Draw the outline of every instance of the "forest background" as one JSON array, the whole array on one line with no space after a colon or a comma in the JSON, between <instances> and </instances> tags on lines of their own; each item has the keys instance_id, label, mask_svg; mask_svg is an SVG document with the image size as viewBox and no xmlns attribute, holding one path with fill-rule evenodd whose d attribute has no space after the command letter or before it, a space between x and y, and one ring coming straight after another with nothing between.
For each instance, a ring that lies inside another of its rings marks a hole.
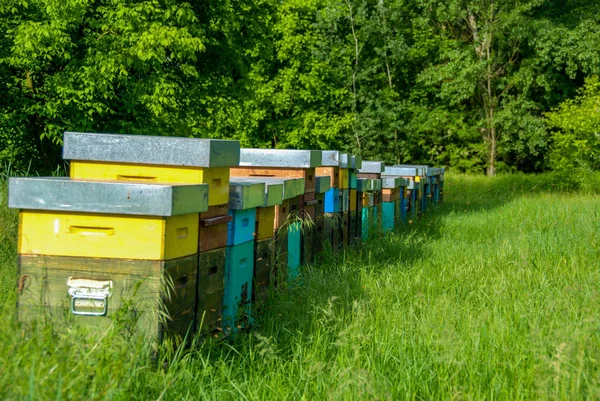
<instances>
[{"instance_id":1,"label":"forest background","mask_svg":"<svg viewBox=\"0 0 600 401\"><path fill-rule=\"evenodd\" d=\"M536 172L552 170L572 180L600 167L600 0L214 0L185 2L170 0L0 0L0 165L16 174L46 174L62 168L60 145L64 130L237 139L246 147L338 149L389 162L425 163L463 172Z\"/></svg>"}]
</instances>

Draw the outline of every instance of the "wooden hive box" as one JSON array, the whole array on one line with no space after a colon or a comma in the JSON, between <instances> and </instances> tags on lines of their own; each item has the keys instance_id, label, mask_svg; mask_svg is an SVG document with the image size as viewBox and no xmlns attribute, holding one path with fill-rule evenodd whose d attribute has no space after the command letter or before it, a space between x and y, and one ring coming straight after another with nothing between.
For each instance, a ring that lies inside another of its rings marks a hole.
<instances>
[{"instance_id":1,"label":"wooden hive box","mask_svg":"<svg viewBox=\"0 0 600 401\"><path fill-rule=\"evenodd\" d=\"M275 180L259 177L252 178L242 177L236 177L234 176L230 179L234 182L260 183L264 185L265 189L265 200L262 206L256 208L255 240L259 241L273 238L275 226L275 212L276 206L280 206L283 202L284 184L284 180Z\"/></svg>"},{"instance_id":2,"label":"wooden hive box","mask_svg":"<svg viewBox=\"0 0 600 401\"><path fill-rule=\"evenodd\" d=\"M62 179L39 178L35 179L11 179L9 183L9 206L20 209L19 224L18 253L25 254L122 259L165 260L175 259L197 253L198 239L199 212L207 209L207 185L174 186L111 182L85 182Z\"/></svg>"},{"instance_id":3,"label":"wooden hive box","mask_svg":"<svg viewBox=\"0 0 600 401\"><path fill-rule=\"evenodd\" d=\"M272 238L255 242L255 259L252 297L253 301L257 301L263 304L267 297L268 289L277 282L277 271L275 270L276 254L274 248L274 242Z\"/></svg>"},{"instance_id":4,"label":"wooden hive box","mask_svg":"<svg viewBox=\"0 0 600 401\"><path fill-rule=\"evenodd\" d=\"M254 240L256 224L256 208L265 205L265 184L260 182L243 182L231 180L230 185L229 215L233 218L228 224L228 238L227 245L231 246Z\"/></svg>"},{"instance_id":5,"label":"wooden hive box","mask_svg":"<svg viewBox=\"0 0 600 401\"><path fill-rule=\"evenodd\" d=\"M224 280L226 256L226 248L220 248L202 252L199 254L198 278L197 301L196 319L197 331L205 333L214 333L221 328L222 312L224 292Z\"/></svg>"},{"instance_id":6,"label":"wooden hive box","mask_svg":"<svg viewBox=\"0 0 600 401\"><path fill-rule=\"evenodd\" d=\"M318 202L316 198L316 192L307 193L302 196L302 211L301 216L303 219L312 220L315 218L315 207Z\"/></svg>"},{"instance_id":7,"label":"wooden hive box","mask_svg":"<svg viewBox=\"0 0 600 401\"><path fill-rule=\"evenodd\" d=\"M200 213L199 236L199 248L200 252L204 252L213 250L223 248L227 245L228 237L228 224L233 218L228 214L229 209L227 204L224 205L210 206L206 212Z\"/></svg>"},{"instance_id":8,"label":"wooden hive box","mask_svg":"<svg viewBox=\"0 0 600 401\"><path fill-rule=\"evenodd\" d=\"M128 181L152 183L195 184L203 183L209 185L209 205L214 206L228 203L229 179L229 168L239 164L240 147L238 141L133 135L101 134L66 132L64 136L63 158L70 161L70 178L76 180L93 180Z\"/></svg>"},{"instance_id":9,"label":"wooden hive box","mask_svg":"<svg viewBox=\"0 0 600 401\"><path fill-rule=\"evenodd\" d=\"M316 180L315 201L316 199L315 208L315 217L322 216L325 212L325 199L326 195L331 189L331 178L328 176L317 176Z\"/></svg>"},{"instance_id":10,"label":"wooden hive box","mask_svg":"<svg viewBox=\"0 0 600 401\"><path fill-rule=\"evenodd\" d=\"M153 342L160 342L166 334L191 338L195 330L195 315L198 254L167 261L90 258L38 255L19 255L19 274L24 283L18 298L18 316L20 321L26 323L45 318L59 324L65 323L90 326L102 330L113 324L121 325L131 333L143 336Z\"/></svg>"},{"instance_id":11,"label":"wooden hive box","mask_svg":"<svg viewBox=\"0 0 600 401\"><path fill-rule=\"evenodd\" d=\"M237 245L226 247L226 255L223 306L223 329L226 334L232 333L242 328L248 327L252 324L251 309L252 287L252 281L254 273L254 242L250 241Z\"/></svg>"},{"instance_id":12,"label":"wooden hive box","mask_svg":"<svg viewBox=\"0 0 600 401\"><path fill-rule=\"evenodd\" d=\"M9 206L22 209L19 248L20 273L25 285L19 296L19 318L26 322L45 315L76 324L105 326L113 322L124 324L153 341L160 341L165 333L177 334L182 337L194 331L198 263L197 246L197 227L198 213L208 208L207 185L175 186L112 182L89 182L47 178L16 178L9 181Z\"/></svg>"},{"instance_id":13,"label":"wooden hive box","mask_svg":"<svg viewBox=\"0 0 600 401\"><path fill-rule=\"evenodd\" d=\"M326 216L322 215L315 218L314 244L314 254L317 255L323 251L324 247L324 242L326 241L330 242L330 239L326 237L325 232L325 217Z\"/></svg>"},{"instance_id":14,"label":"wooden hive box","mask_svg":"<svg viewBox=\"0 0 600 401\"><path fill-rule=\"evenodd\" d=\"M232 169L232 174L236 176L294 178L300 178L304 179L305 185L304 192L314 192L316 177L315 168L321 165L322 157L321 151L303 150L258 149L241 149L240 156L240 167Z\"/></svg>"}]
</instances>

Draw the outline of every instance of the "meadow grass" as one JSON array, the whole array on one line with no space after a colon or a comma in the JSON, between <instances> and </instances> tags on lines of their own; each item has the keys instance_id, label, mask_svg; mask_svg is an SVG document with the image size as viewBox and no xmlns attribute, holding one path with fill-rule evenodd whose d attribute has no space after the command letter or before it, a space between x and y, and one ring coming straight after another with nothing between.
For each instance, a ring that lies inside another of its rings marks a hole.
<instances>
[{"instance_id":1,"label":"meadow grass","mask_svg":"<svg viewBox=\"0 0 600 401\"><path fill-rule=\"evenodd\" d=\"M232 341L200 340L189 350L165 345L155 361L143 340L123 339L117 327L102 332L43 324L26 331L16 322L16 213L6 209L5 187L1 188L0 224L0 399L78 399L337 400L378 399L443 400L600 399L600 296L600 197L588 193L561 193L552 176L509 175L492 178L448 174L444 204L421 219L383 239L374 238L363 247L305 268L296 283L285 291L273 292L257 314L254 331L240 334Z\"/></svg>"}]
</instances>

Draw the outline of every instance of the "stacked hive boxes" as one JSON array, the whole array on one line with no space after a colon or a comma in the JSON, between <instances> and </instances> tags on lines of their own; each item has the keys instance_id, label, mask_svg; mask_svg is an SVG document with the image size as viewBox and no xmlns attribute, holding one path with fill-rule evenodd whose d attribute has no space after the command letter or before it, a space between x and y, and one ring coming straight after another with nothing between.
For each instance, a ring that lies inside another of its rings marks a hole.
<instances>
[{"instance_id":1,"label":"stacked hive boxes","mask_svg":"<svg viewBox=\"0 0 600 401\"><path fill-rule=\"evenodd\" d=\"M348 177L347 172L347 155L336 151L322 151L322 166L317 168L316 172L318 176L326 176L330 178L330 189L325 193L324 214L324 234L331 246L335 253L343 247L343 238L342 234L343 220L342 210L343 202L343 192L344 186L347 188Z\"/></svg>"},{"instance_id":2,"label":"stacked hive boxes","mask_svg":"<svg viewBox=\"0 0 600 401\"><path fill-rule=\"evenodd\" d=\"M357 176L361 183L360 185L363 194L362 201L363 205L362 220L362 239L367 240L369 236L369 232L378 229L381 223L381 217L382 187L381 174L386 166L383 162L375 161L363 161L362 168L358 170Z\"/></svg>"},{"instance_id":3,"label":"stacked hive boxes","mask_svg":"<svg viewBox=\"0 0 600 401\"><path fill-rule=\"evenodd\" d=\"M310 263L326 241L330 242L334 250L366 240L374 229L391 230L407 218L407 210L425 212L429 203L437 203L442 196L444 170L421 166L386 166L381 162L361 162L361 158L333 151L311 151L240 149L237 141L98 134L65 133L64 158L71 161L71 179L10 179L9 206L21 209L19 231L19 257L23 288L19 300L19 316L24 322L37 317L40 306L54 316L94 325L127 315L148 338L159 341L165 332L184 336L195 331L212 331L223 328L226 333L251 323L251 299L265 299L266 288L286 278L292 279L298 275L301 263Z\"/></svg>"},{"instance_id":4,"label":"stacked hive boxes","mask_svg":"<svg viewBox=\"0 0 600 401\"><path fill-rule=\"evenodd\" d=\"M20 209L19 240L20 274L30 280L19 298L19 316L22 321L28 321L39 316L42 308L53 316L97 327L118 318L126 319L150 340L159 342L165 332L182 336L194 331L198 258L197 251L198 229L198 213L208 208L208 185L174 186L133 183L76 181L44 178L40 179L11 179L9 205Z\"/></svg>"},{"instance_id":5,"label":"stacked hive boxes","mask_svg":"<svg viewBox=\"0 0 600 401\"><path fill-rule=\"evenodd\" d=\"M382 177L392 177L390 178L401 177L408 180L407 187L408 213L415 217L421 213L423 202L423 195L421 183L424 172L422 168L415 167L393 166L386 166L382 175Z\"/></svg>"},{"instance_id":6,"label":"stacked hive boxes","mask_svg":"<svg viewBox=\"0 0 600 401\"><path fill-rule=\"evenodd\" d=\"M386 177L382 179L382 228L385 233L393 230L399 222L398 215L399 207L396 205L400 198L400 189L402 178L396 177Z\"/></svg>"},{"instance_id":7,"label":"stacked hive boxes","mask_svg":"<svg viewBox=\"0 0 600 401\"><path fill-rule=\"evenodd\" d=\"M265 192L263 204L256 208L255 218L254 251L254 267L252 291L252 300L258 300L262 302L266 299L267 290L271 284L277 282L275 266L275 258L276 254L273 241L275 218L275 208L283 203L284 181L258 177L254 178L239 177L231 176L231 184L251 183L264 185Z\"/></svg>"},{"instance_id":8,"label":"stacked hive boxes","mask_svg":"<svg viewBox=\"0 0 600 401\"><path fill-rule=\"evenodd\" d=\"M248 326L252 321L251 314L252 284L254 273L254 258L256 218L256 209L265 205L265 184L261 182L245 182L231 181L229 195L229 216L232 218L228 224L228 229L224 281L223 310L223 328L226 334L244 326Z\"/></svg>"},{"instance_id":9,"label":"stacked hive boxes","mask_svg":"<svg viewBox=\"0 0 600 401\"><path fill-rule=\"evenodd\" d=\"M348 239L348 243L350 246L354 246L359 243L361 243L360 238L360 220L358 217L362 210L362 202L358 202L357 193L357 175L358 171L362 166L362 158L359 156L353 155L350 156L349 171L349 204L348 233L349 231Z\"/></svg>"},{"instance_id":10,"label":"stacked hive boxes","mask_svg":"<svg viewBox=\"0 0 600 401\"><path fill-rule=\"evenodd\" d=\"M184 138L176 137L156 137L125 135L65 133L63 156L71 162L70 179L129 181L153 183L192 184L208 184L208 210L202 212L199 217L198 238L196 253L200 252L198 269L197 312L197 329L211 331L219 327L220 322L224 287L225 249L227 242L227 234L229 191L229 168L239 164L239 143L235 141Z\"/></svg>"},{"instance_id":11,"label":"stacked hive boxes","mask_svg":"<svg viewBox=\"0 0 600 401\"><path fill-rule=\"evenodd\" d=\"M288 279L292 280L298 275L302 256L301 235L303 218L307 216L305 212L305 202L314 199L316 177L315 168L321 165L322 156L320 151L302 150L249 149L242 149L240 157L240 167L232 170L234 174L240 176L292 178L303 179L304 183L303 191L299 196L288 199L287 228L287 251ZM284 225L279 222L279 226Z\"/></svg>"},{"instance_id":12,"label":"stacked hive boxes","mask_svg":"<svg viewBox=\"0 0 600 401\"><path fill-rule=\"evenodd\" d=\"M424 165L394 165L394 167L405 168L412 168L416 169L416 177L418 177L419 185L418 192L420 196L416 198L420 200L420 207L419 209L420 213L424 213L427 211L429 204L432 199L432 182L434 181L432 171L428 166Z\"/></svg>"}]
</instances>

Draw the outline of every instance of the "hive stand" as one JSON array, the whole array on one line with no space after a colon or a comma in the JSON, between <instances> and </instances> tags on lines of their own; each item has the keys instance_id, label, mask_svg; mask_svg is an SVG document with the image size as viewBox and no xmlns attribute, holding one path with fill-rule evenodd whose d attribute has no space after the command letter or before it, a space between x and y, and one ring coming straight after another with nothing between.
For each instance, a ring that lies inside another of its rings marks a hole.
<instances>
[{"instance_id":1,"label":"hive stand","mask_svg":"<svg viewBox=\"0 0 600 401\"><path fill-rule=\"evenodd\" d=\"M202 287L203 283L198 282L198 256L197 252L198 230L198 214L208 209L208 186L203 184L184 186L156 185L125 182L90 182L53 178L10 178L9 183L9 207L21 209L19 220L19 273L24 285L18 300L18 313L20 321L29 322L42 316L69 323L105 327L113 323L126 325L129 330L142 335L152 342L161 341L165 333L183 337L194 333L197 286Z\"/></svg>"}]
</instances>

